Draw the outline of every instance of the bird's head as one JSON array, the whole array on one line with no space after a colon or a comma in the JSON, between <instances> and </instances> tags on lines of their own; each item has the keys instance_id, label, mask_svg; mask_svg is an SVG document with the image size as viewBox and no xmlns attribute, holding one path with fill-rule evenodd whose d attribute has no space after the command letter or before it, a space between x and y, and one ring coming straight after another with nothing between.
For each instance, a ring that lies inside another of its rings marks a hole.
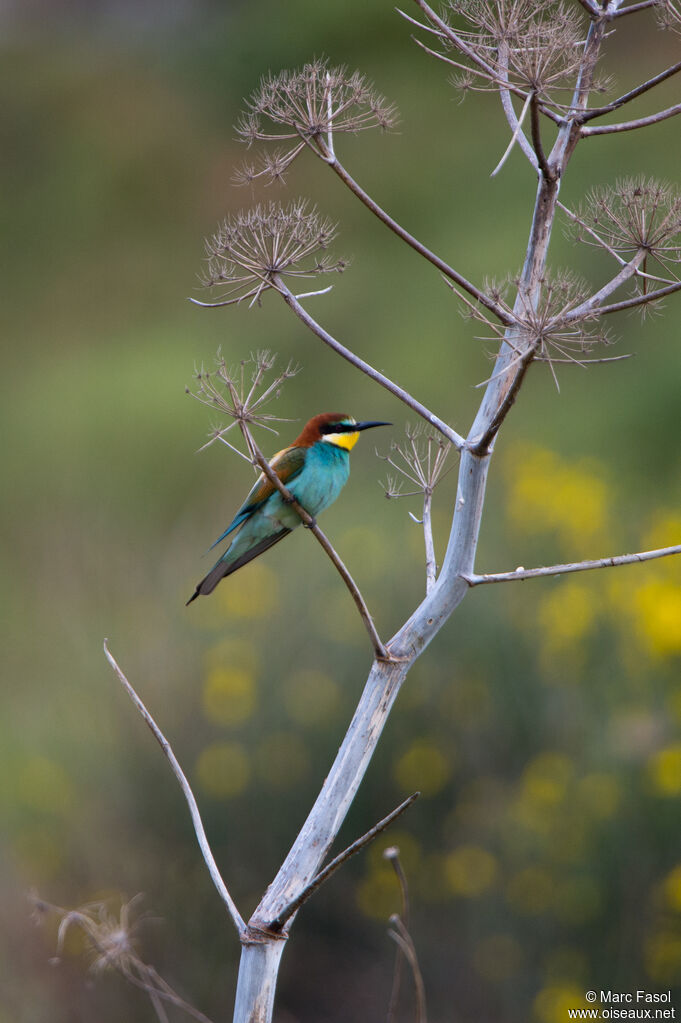
<instances>
[{"instance_id":1,"label":"bird's head","mask_svg":"<svg viewBox=\"0 0 681 1023\"><path fill-rule=\"evenodd\" d=\"M318 442L328 443L349 451L353 448L359 438L359 433L365 429L393 424L380 421L367 421L357 422L354 418L342 413L323 413L313 417L306 425L300 435L294 443L295 446L309 447Z\"/></svg>"}]
</instances>

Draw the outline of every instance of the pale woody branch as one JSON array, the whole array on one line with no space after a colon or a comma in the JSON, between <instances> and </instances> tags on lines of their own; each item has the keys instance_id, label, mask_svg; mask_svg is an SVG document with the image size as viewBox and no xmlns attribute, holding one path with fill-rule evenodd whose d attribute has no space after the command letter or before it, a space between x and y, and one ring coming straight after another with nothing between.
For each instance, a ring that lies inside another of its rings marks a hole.
<instances>
[{"instance_id":1,"label":"pale woody branch","mask_svg":"<svg viewBox=\"0 0 681 1023\"><path fill-rule=\"evenodd\" d=\"M593 108L585 112L581 117L581 123L585 123L595 118L614 111L645 93L681 70L681 62L678 62L656 76L612 101L598 108Z\"/></svg>"},{"instance_id":2,"label":"pale woody branch","mask_svg":"<svg viewBox=\"0 0 681 1023\"><path fill-rule=\"evenodd\" d=\"M681 289L681 282L677 282L666 287L650 292L644 293L629 299L603 306L599 310L599 314L603 315L638 307L660 300L669 295L673 294Z\"/></svg>"},{"instance_id":3,"label":"pale woody branch","mask_svg":"<svg viewBox=\"0 0 681 1023\"><path fill-rule=\"evenodd\" d=\"M225 903L240 937L245 935L247 928L221 876L205 833L197 803L186 777L168 741L150 713L122 671L111 653L105 639L104 646L105 655L116 676L159 744L179 783L190 812L198 844L212 880L223 902Z\"/></svg>"},{"instance_id":4,"label":"pale woody branch","mask_svg":"<svg viewBox=\"0 0 681 1023\"><path fill-rule=\"evenodd\" d=\"M298 910L339 868L373 841L413 804L420 794L416 792L403 801L398 807L375 825L366 833L335 857L320 871L300 894L280 912L276 919L271 922L270 928L275 931L281 930L287 922Z\"/></svg>"},{"instance_id":5,"label":"pale woody branch","mask_svg":"<svg viewBox=\"0 0 681 1023\"><path fill-rule=\"evenodd\" d=\"M620 17L655 7L659 5L659 0L640 0L642 1L630 5L617 11L615 16Z\"/></svg>"},{"instance_id":6,"label":"pale woody branch","mask_svg":"<svg viewBox=\"0 0 681 1023\"><path fill-rule=\"evenodd\" d=\"M609 134L627 131L634 130L658 123L678 114L681 113L681 104L677 104L664 110L648 116L626 122L617 123L612 125L592 126L594 127L586 126L581 129L581 137L588 137Z\"/></svg>"},{"instance_id":7,"label":"pale woody branch","mask_svg":"<svg viewBox=\"0 0 681 1023\"><path fill-rule=\"evenodd\" d=\"M602 302L623 284L634 276L646 256L646 250L640 250L632 260L624 266L616 276L588 299L562 316L564 322L572 322L577 321L595 312L603 312Z\"/></svg>"},{"instance_id":8,"label":"pale woody branch","mask_svg":"<svg viewBox=\"0 0 681 1023\"><path fill-rule=\"evenodd\" d=\"M681 544L668 547L631 554L620 555L606 558L527 569L522 566L511 572L486 574L481 575L472 573L463 575L464 580L472 587L479 585L498 583L550 576L557 576L572 573L645 562L675 555L681 554Z\"/></svg>"}]
</instances>

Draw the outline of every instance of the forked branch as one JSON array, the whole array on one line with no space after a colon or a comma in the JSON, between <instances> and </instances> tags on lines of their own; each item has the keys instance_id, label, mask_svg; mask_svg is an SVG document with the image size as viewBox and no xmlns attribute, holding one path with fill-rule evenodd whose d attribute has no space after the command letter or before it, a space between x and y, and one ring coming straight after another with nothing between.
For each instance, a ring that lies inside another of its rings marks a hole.
<instances>
[{"instance_id":1,"label":"forked branch","mask_svg":"<svg viewBox=\"0 0 681 1023\"><path fill-rule=\"evenodd\" d=\"M681 71L681 60L652 78L607 104L597 108L593 108L582 114L580 119L582 124L616 110L637 98L664 81ZM627 11L620 12L627 13Z\"/></svg>"},{"instance_id":2,"label":"forked branch","mask_svg":"<svg viewBox=\"0 0 681 1023\"><path fill-rule=\"evenodd\" d=\"M581 136L585 138L595 136L635 130L655 124L681 113L681 103L650 115L629 121L609 125L593 126L586 126L581 129Z\"/></svg>"},{"instance_id":3,"label":"forked branch","mask_svg":"<svg viewBox=\"0 0 681 1023\"><path fill-rule=\"evenodd\" d=\"M598 559L527 569L521 566L510 572L487 574L466 574L462 576L469 586L473 586L551 576L555 576L610 567L615 567L649 561L671 556L681 554L681 545L667 547L631 554L627 554Z\"/></svg>"},{"instance_id":4,"label":"forked branch","mask_svg":"<svg viewBox=\"0 0 681 1023\"><path fill-rule=\"evenodd\" d=\"M269 925L272 930L279 931L294 914L340 867L374 840L411 806L421 793L416 792L406 799L394 810L327 864L288 906L280 912L276 919Z\"/></svg>"}]
</instances>

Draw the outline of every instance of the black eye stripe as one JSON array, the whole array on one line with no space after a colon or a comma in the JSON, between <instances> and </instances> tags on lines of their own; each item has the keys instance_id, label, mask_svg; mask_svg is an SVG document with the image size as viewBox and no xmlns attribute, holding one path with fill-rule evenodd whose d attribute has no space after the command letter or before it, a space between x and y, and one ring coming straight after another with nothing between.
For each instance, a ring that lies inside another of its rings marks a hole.
<instances>
[{"instance_id":1,"label":"black eye stripe","mask_svg":"<svg viewBox=\"0 0 681 1023\"><path fill-rule=\"evenodd\" d=\"M332 423L330 424L326 424L321 427L321 434L340 433L347 433L356 432L356 424L338 423Z\"/></svg>"}]
</instances>

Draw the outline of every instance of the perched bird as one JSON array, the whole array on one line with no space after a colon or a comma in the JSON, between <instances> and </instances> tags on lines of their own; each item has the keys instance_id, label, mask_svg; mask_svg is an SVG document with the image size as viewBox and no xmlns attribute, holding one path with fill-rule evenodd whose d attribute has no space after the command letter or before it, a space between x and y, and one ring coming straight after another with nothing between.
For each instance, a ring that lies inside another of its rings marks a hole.
<instances>
[{"instance_id":1,"label":"perched bird","mask_svg":"<svg viewBox=\"0 0 681 1023\"><path fill-rule=\"evenodd\" d=\"M337 498L349 475L349 453L359 438L360 431L390 423L372 421L356 422L352 417L338 413L323 413L312 417L293 444L274 455L269 464L296 501L314 518ZM239 530L225 552L197 587L188 604L201 595L210 594L221 580L258 556L291 532L302 521L296 511L286 503L278 490L262 473L225 531L212 546L214 547L235 531Z\"/></svg>"}]
</instances>

